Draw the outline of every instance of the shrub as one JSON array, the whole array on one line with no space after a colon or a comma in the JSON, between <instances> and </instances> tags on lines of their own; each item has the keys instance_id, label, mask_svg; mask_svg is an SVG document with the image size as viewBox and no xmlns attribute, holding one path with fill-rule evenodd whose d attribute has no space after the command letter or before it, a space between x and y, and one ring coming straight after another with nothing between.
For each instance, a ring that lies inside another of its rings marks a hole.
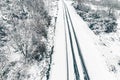
<instances>
[{"instance_id":1,"label":"shrub","mask_svg":"<svg viewBox=\"0 0 120 80\"><path fill-rule=\"evenodd\" d=\"M108 14L110 13L104 10L98 10L94 11L96 10L90 10L92 9L88 8L89 7L82 4L81 4L77 6L79 7L75 8L77 9L77 13L83 18L83 20L87 22L90 29L94 31L93 32L96 34L99 34L103 32L108 33L115 32L117 27L116 18L114 14L115 13Z\"/></svg>"}]
</instances>

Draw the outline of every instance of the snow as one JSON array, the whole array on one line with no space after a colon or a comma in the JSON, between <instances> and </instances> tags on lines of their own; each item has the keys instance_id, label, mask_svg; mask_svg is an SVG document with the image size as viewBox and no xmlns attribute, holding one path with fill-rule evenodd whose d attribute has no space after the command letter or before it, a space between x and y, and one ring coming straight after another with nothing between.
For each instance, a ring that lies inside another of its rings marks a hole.
<instances>
[{"instance_id":1,"label":"snow","mask_svg":"<svg viewBox=\"0 0 120 80\"><path fill-rule=\"evenodd\" d=\"M101 54L104 59L104 61L107 67L107 69L112 76L114 76L114 79L112 80L119 80L120 78L120 67L119 63L120 59L120 53L119 55L120 51L120 28L119 30L120 26L120 20L119 15L117 19L118 26L117 27L117 31L116 32L108 33L110 34L105 33L97 35L98 39L98 41L96 41L96 46L98 46L98 48L97 48ZM117 11L118 13L120 12L118 11Z\"/></svg>"},{"instance_id":2,"label":"snow","mask_svg":"<svg viewBox=\"0 0 120 80\"><path fill-rule=\"evenodd\" d=\"M106 67L105 63L99 51L97 51L97 49L94 43L95 43L96 39L95 35L94 34L89 28L85 22L79 17L74 9L70 4L70 2L68 5L68 2L66 2L68 6L70 13L73 23L76 33L78 37L79 42L80 44L84 59L86 63L86 66L88 70L88 72L90 76L91 80L114 80L114 79L107 70Z\"/></svg>"},{"instance_id":3,"label":"snow","mask_svg":"<svg viewBox=\"0 0 120 80\"><path fill-rule=\"evenodd\" d=\"M71 4L73 2L69 1L65 1L69 10L71 18L72 18L73 26L74 26L81 49L85 62L88 72L89 75L91 80L116 80L115 76L112 75L109 71L106 65L106 63L103 57L102 53L99 49L98 44L97 46L96 41L99 41L95 34L90 30L88 26L76 12L74 8L73 8ZM66 74L67 74L66 58L65 51L66 53L65 44L65 37L64 30L63 13L62 15L63 11L62 7L63 5L61 1L60 0L59 7L58 18L56 26L55 45L53 57L52 61L53 60L50 80L66 80L67 76ZM70 55L68 60L70 60L69 63L71 62L69 70L71 74L69 75L73 74L70 80L74 80L74 76L73 71L71 66L72 66L72 59ZM76 51L75 54L77 62L78 63L79 63L79 59ZM81 64L76 64L79 66L79 71L81 70L80 65ZM73 47L76 49L75 45L77 45L74 43ZM71 53L69 50L70 47L68 47L68 52ZM71 45L69 44L68 44L69 46ZM80 79L83 80L83 79L84 78ZM73 33L72 34L73 36Z\"/></svg>"},{"instance_id":4,"label":"snow","mask_svg":"<svg viewBox=\"0 0 120 80\"><path fill-rule=\"evenodd\" d=\"M52 58L52 62L50 76L50 80L66 80L66 73L67 75L66 70L66 64L65 49L65 42L64 27L63 16L62 12L63 14L62 3L63 2L59 1L59 8L58 17L56 25L55 37L54 50L54 54Z\"/></svg>"},{"instance_id":5,"label":"snow","mask_svg":"<svg viewBox=\"0 0 120 80\"><path fill-rule=\"evenodd\" d=\"M120 53L119 55L120 51L120 28L119 30L120 26L120 10L115 9L114 12L114 14L117 19L116 23L118 24L116 30L116 32L106 33L101 33L95 36L99 39L94 41L96 46L97 46L98 51L99 51L102 56L102 59L103 57L105 63L107 67L106 69L107 69L112 76L114 76L114 79L112 80L118 80L120 79L119 75L120 77L120 67L119 63L120 59ZM89 6L90 8L94 10L98 10L102 11L103 10L107 10L107 8L105 7L100 6L96 5L98 6L91 4L83 4ZM95 25L99 28L101 26ZM86 23L90 23L89 21ZM98 20L93 19L96 21ZM104 16L106 17L105 14ZM85 17L87 17L86 15ZM97 23L99 23L98 21ZM103 30L102 28L101 30Z\"/></svg>"},{"instance_id":6,"label":"snow","mask_svg":"<svg viewBox=\"0 0 120 80\"><path fill-rule=\"evenodd\" d=\"M99 46L98 50L99 49L100 52L101 50L101 53L103 56L105 63L106 61L107 69L109 70L110 74L111 74L116 78L112 80L119 80L120 79L119 74L120 76L120 69L119 64L120 56L119 52L120 54L120 43L118 39L115 39L119 37L119 36L115 35L120 33L112 33L110 34L99 35L102 37L98 39L100 39L100 40L97 45Z\"/></svg>"},{"instance_id":7,"label":"snow","mask_svg":"<svg viewBox=\"0 0 120 80\"><path fill-rule=\"evenodd\" d=\"M119 55L120 51L120 28L119 30L120 26L120 18L118 17L117 21L118 25L117 28L117 32L112 33L108 34L102 34L98 36L99 40L97 45L99 46L99 51L101 51L104 59L106 63L108 69L110 73L111 74L116 78L112 80L119 80L120 78L120 67L119 63L120 59L120 53Z\"/></svg>"},{"instance_id":8,"label":"snow","mask_svg":"<svg viewBox=\"0 0 120 80\"><path fill-rule=\"evenodd\" d=\"M88 6L93 10L108 10L108 8L103 6L97 5L95 5L91 3L87 4L88 3L84 3L84 5Z\"/></svg>"},{"instance_id":9,"label":"snow","mask_svg":"<svg viewBox=\"0 0 120 80\"><path fill-rule=\"evenodd\" d=\"M47 75L49 72L50 59L51 51L51 47L53 46L53 42L54 30L55 21L52 21L52 23L49 23L51 17L56 17L57 11L57 0L54 4L56 7L53 6L51 11L54 11L51 13L56 13L52 16L47 13L49 12L44 9L49 8L45 6L47 2L43 3L44 0L33 0L31 1L27 0L23 1L13 0L1 0L0 3L1 7L0 14L0 24L2 25L0 28L0 80L19 80L17 79L25 80L42 80L42 78L45 80L46 80ZM52 5L53 0L49 0L49 1ZM1 32L6 33L2 35L3 34ZM47 34L50 33L49 35ZM2 29L3 27L3 31Z\"/></svg>"}]
</instances>

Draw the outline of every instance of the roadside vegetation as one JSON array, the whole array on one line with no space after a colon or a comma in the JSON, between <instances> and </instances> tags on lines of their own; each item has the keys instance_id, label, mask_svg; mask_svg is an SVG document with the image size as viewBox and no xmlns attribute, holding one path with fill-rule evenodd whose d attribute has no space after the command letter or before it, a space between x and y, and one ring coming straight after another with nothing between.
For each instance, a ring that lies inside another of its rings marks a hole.
<instances>
[{"instance_id":1,"label":"roadside vegetation","mask_svg":"<svg viewBox=\"0 0 120 80\"><path fill-rule=\"evenodd\" d=\"M117 79L115 80L119 80L120 78L120 64L119 66L120 58L120 54L119 56L120 50L120 1L118 0L78 0L74 1L73 5L77 12L88 25L88 26L95 34L98 40L94 41L97 43L95 45L97 46L99 51L100 51L102 56L105 61L108 71L112 73L111 74Z\"/></svg>"},{"instance_id":2,"label":"roadside vegetation","mask_svg":"<svg viewBox=\"0 0 120 80\"><path fill-rule=\"evenodd\" d=\"M48 42L48 30L51 24L51 20L52 18L49 14L50 1L48 5L48 2L49 0L46 1L42 0L0 0L0 80L42 80L44 76L48 75L47 72L49 68L50 63L50 59L51 51L49 50L48 52L48 47L52 49L52 45L51 48Z\"/></svg>"},{"instance_id":3,"label":"roadside vegetation","mask_svg":"<svg viewBox=\"0 0 120 80\"><path fill-rule=\"evenodd\" d=\"M110 0L102 0L98 1L92 0L91 1L85 0L78 0L74 5L74 6L77 11L77 12L83 19L85 21L88 23L90 29L93 30L94 33L97 34L105 32L106 33L116 32L117 27L117 23L116 23L118 15L116 14L116 10L119 9L120 9L118 4L117 0L116 1ZM92 7L92 6L94 6L93 10Z\"/></svg>"}]
</instances>

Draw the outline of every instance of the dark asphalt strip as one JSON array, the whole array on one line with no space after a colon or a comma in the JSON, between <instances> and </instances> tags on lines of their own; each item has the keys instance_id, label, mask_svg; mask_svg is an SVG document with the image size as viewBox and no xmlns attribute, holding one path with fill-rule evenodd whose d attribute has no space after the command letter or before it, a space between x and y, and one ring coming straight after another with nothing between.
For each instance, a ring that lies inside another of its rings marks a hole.
<instances>
[{"instance_id":1,"label":"dark asphalt strip","mask_svg":"<svg viewBox=\"0 0 120 80\"><path fill-rule=\"evenodd\" d=\"M83 56L81 52L78 40L74 29L72 21L70 15L69 11L66 5L65 6L67 10L70 21L70 22L72 26L72 28L74 35L77 46L80 59L82 64L81 63L84 73L83 71L84 77L85 80L90 80L89 75L87 69L85 65L85 60L84 62Z\"/></svg>"},{"instance_id":2,"label":"dark asphalt strip","mask_svg":"<svg viewBox=\"0 0 120 80\"><path fill-rule=\"evenodd\" d=\"M74 70L76 80L80 80L80 77L77 64L75 57L74 53L75 55L73 45L72 36L70 31L70 27L67 14L66 7L65 9L65 15L68 27L68 31L69 35L71 48L73 60Z\"/></svg>"}]
</instances>

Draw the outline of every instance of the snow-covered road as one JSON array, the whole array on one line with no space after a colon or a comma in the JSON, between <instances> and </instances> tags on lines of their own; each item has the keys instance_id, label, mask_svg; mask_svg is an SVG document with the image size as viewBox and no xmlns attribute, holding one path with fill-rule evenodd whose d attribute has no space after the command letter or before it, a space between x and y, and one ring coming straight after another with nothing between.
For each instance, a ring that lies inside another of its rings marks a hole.
<instances>
[{"instance_id":1,"label":"snow-covered road","mask_svg":"<svg viewBox=\"0 0 120 80\"><path fill-rule=\"evenodd\" d=\"M50 80L66 80L66 75L67 77L66 73L67 75L66 71L67 67L66 69L66 57L65 52L66 54L65 49L66 51L65 44L65 39L64 26L63 11L62 7L63 5L61 1L59 1L59 9L57 21L56 25L55 36L54 51L54 53L52 57L52 62L50 76Z\"/></svg>"},{"instance_id":2,"label":"snow-covered road","mask_svg":"<svg viewBox=\"0 0 120 80\"><path fill-rule=\"evenodd\" d=\"M50 80L115 80L109 73L100 53L97 49L95 45L96 38L92 31L88 28L87 24L82 20L71 5L71 1L66 1L60 0L59 3L59 8L58 17L56 25L55 41L54 52L52 59L52 62L50 76Z\"/></svg>"}]
</instances>

